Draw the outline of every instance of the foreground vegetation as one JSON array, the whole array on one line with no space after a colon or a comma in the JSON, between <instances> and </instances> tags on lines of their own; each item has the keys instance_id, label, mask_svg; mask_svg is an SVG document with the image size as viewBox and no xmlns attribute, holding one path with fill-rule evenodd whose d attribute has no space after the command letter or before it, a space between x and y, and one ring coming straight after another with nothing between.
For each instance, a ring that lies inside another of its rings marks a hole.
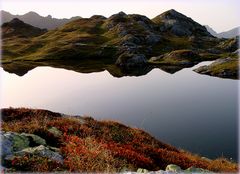
<instances>
[{"instance_id":1,"label":"foreground vegetation","mask_svg":"<svg viewBox=\"0 0 240 174\"><path fill-rule=\"evenodd\" d=\"M183 170L193 166L215 172L237 172L238 165L223 158L212 160L180 150L172 146L159 141L147 133L137 128L131 128L115 121L97 121L90 117L72 116L65 115L45 110L20 108L16 109L10 108L7 109L2 109L2 133L5 138L14 135L16 141L11 150L21 150L21 153L17 152L13 153L10 157L2 156L2 164L6 171L14 171L49 172L57 171L80 172L110 172L133 171L137 171L138 167L154 171L165 169L168 164L175 164L180 166ZM56 154L48 156L41 154L39 149L45 149L50 154ZM24 136L30 138L24 140L29 142L23 150L18 148L23 148L25 142L23 142ZM37 153L33 153L34 149L38 149Z\"/></svg>"}]
</instances>

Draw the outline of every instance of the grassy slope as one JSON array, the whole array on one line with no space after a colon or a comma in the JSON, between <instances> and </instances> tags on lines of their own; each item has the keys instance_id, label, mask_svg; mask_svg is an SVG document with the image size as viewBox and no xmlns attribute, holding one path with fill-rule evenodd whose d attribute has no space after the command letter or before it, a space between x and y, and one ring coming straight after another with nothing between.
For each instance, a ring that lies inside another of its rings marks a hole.
<instances>
[{"instance_id":1,"label":"grassy slope","mask_svg":"<svg viewBox=\"0 0 240 174\"><path fill-rule=\"evenodd\" d=\"M109 39L101 34L105 33L101 27L101 20L93 19L79 19L69 23L58 29L50 31L38 37L30 38L7 38L3 40L3 58L2 63L8 63L12 61L21 60L36 61L54 59L65 59L71 57L79 58L79 59L97 56L99 51L102 49L102 45L109 40ZM109 54L115 50L111 47L105 49L108 49Z\"/></svg>"},{"instance_id":2,"label":"grassy slope","mask_svg":"<svg viewBox=\"0 0 240 174\"><path fill-rule=\"evenodd\" d=\"M237 164L232 163L223 158L210 161L188 152L181 151L172 146L161 142L142 130L135 128L131 128L115 121L97 121L89 117L77 117L63 116L60 114L44 110L19 108L19 109L8 108L10 109L2 109L2 130L7 131L33 133L40 136L45 139L47 143L60 148L64 158L64 164L62 165L47 159L35 156L27 156L16 158L11 167L18 171L37 171L41 172L54 171L58 171L113 172L118 172L125 168L129 170L135 170L138 168L145 168L151 170L165 169L168 164L176 164L185 169L191 166L199 167L217 172L237 172ZM53 126L62 131L63 135L59 138L55 137L46 130Z\"/></svg>"}]
</instances>

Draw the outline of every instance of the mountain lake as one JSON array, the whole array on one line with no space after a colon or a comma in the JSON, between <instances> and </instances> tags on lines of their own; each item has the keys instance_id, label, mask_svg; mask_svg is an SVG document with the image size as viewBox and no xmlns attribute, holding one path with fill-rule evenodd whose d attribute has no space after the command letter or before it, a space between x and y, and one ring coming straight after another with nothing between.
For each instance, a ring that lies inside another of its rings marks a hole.
<instances>
[{"instance_id":1,"label":"mountain lake","mask_svg":"<svg viewBox=\"0 0 240 174\"><path fill-rule=\"evenodd\" d=\"M114 77L106 71L85 74L58 68L46 67L38 67L30 71L23 76L18 76L7 72L0 68L1 86L1 108L6 107L23 107L47 109L52 111L74 115L87 115L99 120L105 119L118 121L127 125L145 130L157 138L161 141L200 155L209 158L214 158L223 156L237 161L238 111L238 86L239 80L224 79L205 75L201 75L191 70L199 66L208 64L211 62L203 62L193 67L183 69L173 74L166 73L160 69L154 69L144 76L132 77L127 76L119 78Z\"/></svg>"}]
</instances>

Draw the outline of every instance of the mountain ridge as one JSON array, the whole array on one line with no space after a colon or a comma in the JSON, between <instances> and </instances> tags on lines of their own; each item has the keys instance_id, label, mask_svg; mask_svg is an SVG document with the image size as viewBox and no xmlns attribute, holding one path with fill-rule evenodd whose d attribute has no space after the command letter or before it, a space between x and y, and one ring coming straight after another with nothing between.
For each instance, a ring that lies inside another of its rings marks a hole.
<instances>
[{"instance_id":1,"label":"mountain ridge","mask_svg":"<svg viewBox=\"0 0 240 174\"><path fill-rule=\"evenodd\" d=\"M2 28L3 38L8 37L14 36L25 37L32 37L39 36L47 32L47 29L41 29L25 23L17 18L15 18L10 21L11 22L5 23L2 26Z\"/></svg>"},{"instance_id":2,"label":"mountain ridge","mask_svg":"<svg viewBox=\"0 0 240 174\"><path fill-rule=\"evenodd\" d=\"M209 26L207 25L204 26L207 28L208 32L212 34L214 36L220 38L233 38L240 35L240 27L236 27L232 29L218 33L213 29Z\"/></svg>"},{"instance_id":3,"label":"mountain ridge","mask_svg":"<svg viewBox=\"0 0 240 174\"><path fill-rule=\"evenodd\" d=\"M69 18L70 19L64 18L60 19L56 18L54 18L50 15L46 16L47 17L42 16L37 13L33 11L31 11L22 15L14 15L6 11L2 10L1 11L1 18L2 16L1 24L11 21L12 19L17 18L33 26L44 29L45 28L49 29L47 30L55 29L71 21L81 17L78 16Z\"/></svg>"},{"instance_id":4,"label":"mountain ridge","mask_svg":"<svg viewBox=\"0 0 240 174\"><path fill-rule=\"evenodd\" d=\"M54 30L51 30L37 37L27 38L28 39L6 37L3 31L3 37L7 38L3 40L3 57L2 62L5 67L10 63L15 63L21 61L28 61L35 65L39 65L40 63L49 64L54 62L55 67L58 60L57 66L63 66L62 63L66 66L69 62L74 61L83 64L90 61L97 63L90 66L87 72L92 71L97 68L97 71L107 70L115 76L119 77L130 74L141 75L148 72L154 67L172 66L174 68L166 68L171 74L185 67L192 66L202 61L213 60L225 56L238 48L237 43L238 39L229 40L216 38L209 33L205 27L194 21L190 18L174 10L170 10L159 15L152 20L143 15L135 14L126 14L122 11L107 18L99 15L95 15L89 18L80 18L70 22ZM184 59L185 54L191 58ZM79 65L78 67L79 71L83 70ZM27 45L20 45L23 41ZM74 65L70 63L70 69ZM194 54L194 59L190 57ZM58 64L61 60L61 65Z\"/></svg>"}]
</instances>

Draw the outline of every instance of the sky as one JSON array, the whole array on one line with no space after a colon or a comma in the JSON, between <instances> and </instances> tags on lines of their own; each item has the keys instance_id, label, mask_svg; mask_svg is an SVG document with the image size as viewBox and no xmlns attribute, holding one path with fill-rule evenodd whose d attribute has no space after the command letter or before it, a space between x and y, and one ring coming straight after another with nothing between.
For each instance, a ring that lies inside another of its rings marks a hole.
<instances>
[{"instance_id":1,"label":"sky","mask_svg":"<svg viewBox=\"0 0 240 174\"><path fill-rule=\"evenodd\" d=\"M235 27L240 26L240 20L238 19L240 12L239 13L240 1L238 0L1 0L0 8L13 14L17 14L21 15L26 13L30 11L34 11L43 16L51 15L52 17L59 18L69 18L73 16L90 17L95 14L102 15L108 17L113 14L123 11L128 14L141 14L146 16L152 18L170 9L174 9L182 13L203 25L208 25L218 32L226 31Z\"/></svg>"}]
</instances>

